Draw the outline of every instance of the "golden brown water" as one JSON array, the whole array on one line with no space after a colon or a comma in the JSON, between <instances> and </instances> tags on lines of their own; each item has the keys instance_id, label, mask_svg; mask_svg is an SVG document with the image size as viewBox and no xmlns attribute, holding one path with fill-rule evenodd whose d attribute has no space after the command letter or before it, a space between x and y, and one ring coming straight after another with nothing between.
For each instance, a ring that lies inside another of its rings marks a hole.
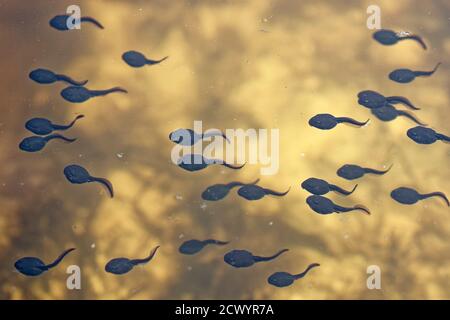
<instances>
[{"instance_id":1,"label":"golden brown water","mask_svg":"<svg viewBox=\"0 0 450 320\"><path fill-rule=\"evenodd\" d=\"M73 1L9 1L0 2L1 75L0 160L0 298L7 299L318 299L393 299L450 298L450 211L440 200L430 199L411 206L402 206L388 197L391 190L404 184L425 192L440 190L450 195L449 146L440 142L427 146L415 144L404 133L415 124L404 118L382 124L356 103L356 94L363 89L374 89L386 95L404 95L423 109L415 113L438 131L449 134L450 3L446 1L380 1L383 28L414 31L424 37L430 48L425 52L416 43L407 41L388 48L373 41L366 25L366 8L372 1L117 1L79 1L83 15L95 16L105 27L104 31L84 24L81 31L58 32L47 25L51 17L64 12ZM223 201L205 204L199 194L209 185L237 180L250 181L259 176L259 167L253 164L237 171L214 166L195 173L185 172L170 162L171 143L167 138L172 129L191 127L194 120L201 120L207 128L280 128L280 170L276 176L263 176L260 185L280 190L293 187L285 198L269 197L250 203L232 193ZM356 213L324 216L313 213L305 203L308 194L298 186L304 179L316 175L347 188L354 184L336 177L336 169L348 162L376 168L395 164L386 176L364 176L352 197L329 195L336 202L346 206L361 202L372 210L371 217ZM42 66L80 79L89 78L88 88L127 87L129 95L113 94L78 105L67 103L58 95L64 84L41 86L27 79L29 71ZM28 134L22 126L30 117L43 116L63 124L81 112L87 116L65 135L79 138L75 144L50 143L40 154L21 153L16 145ZM37 278L27 278L13 271L14 261L23 256L36 256L51 262L64 248L77 247L58 267ZM109 177L116 189L116 197L111 200L99 185L70 185L61 173L65 165L78 162L97 176ZM223 254L234 248L246 248L259 255L269 255L285 247L291 250L274 261L241 270L231 268L223 262ZM156 243L162 246L153 261L120 278L103 272L106 261L117 256L144 257ZM307 125L312 115L325 112L362 119L372 118L370 125L360 129L341 125L330 131L321 131ZM443 64L434 76L403 85L388 81L387 74L398 67L429 70L440 60ZM275 271L301 272L312 261L322 265L289 288L280 289L267 285L266 278ZM197 256L182 256L176 251L183 240L213 238L233 241L229 246L208 248ZM157 59L169 54L170 59L159 65L134 70L121 61L122 53L133 48ZM82 267L82 290L67 290L65 269L73 263ZM379 265L382 272L382 290L366 289L367 266Z\"/></svg>"}]
</instances>

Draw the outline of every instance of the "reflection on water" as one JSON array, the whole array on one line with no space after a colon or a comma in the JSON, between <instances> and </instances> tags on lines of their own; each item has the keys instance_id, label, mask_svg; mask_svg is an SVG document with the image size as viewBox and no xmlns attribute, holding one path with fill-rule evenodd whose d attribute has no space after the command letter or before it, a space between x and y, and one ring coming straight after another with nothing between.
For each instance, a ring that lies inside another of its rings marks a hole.
<instances>
[{"instance_id":1,"label":"reflection on water","mask_svg":"<svg viewBox=\"0 0 450 320\"><path fill-rule=\"evenodd\" d=\"M103 30L84 24L81 31L60 32L50 28L47 22L73 1L2 1L0 35L2 39L0 145L1 150L0 191L0 297L6 299L84 299L253 298L257 299L372 298L450 298L449 210L437 199L429 199L412 206L402 206L389 197L390 191L404 184L423 192L442 191L450 194L449 146L439 142L429 146L415 144L405 135L412 122L403 116L392 122L378 122L370 112L357 104L357 92L371 88L386 95L404 95L422 109L415 114L439 132L449 134L449 78L450 52L449 1L380 1L383 27L420 33L430 46L427 52L408 40L389 47L376 43L365 26L369 1L161 1L81 1L82 14L94 16L105 26ZM259 176L259 165L247 165L243 170L228 170L216 165L195 173L182 170L170 162L172 144L167 135L177 128L191 128L194 120L202 120L206 128L280 128L280 170L276 176ZM359 202L371 209L371 216L354 213L324 216L313 213L304 201L309 194L299 186L307 177L320 177L349 191L354 184L336 177L336 170L347 162L380 169L395 164L390 172L382 176L366 175L352 196L329 195L333 201L347 207ZM70 122L78 113L87 116L70 130L78 140L72 144L54 143L39 153L23 153L17 145L27 134L23 125L31 117L46 117L58 123ZM89 89L123 87L130 92L92 99L82 104L69 104L59 95L65 84L39 85L28 79L28 72L41 67L89 81ZM258 201L249 201L233 195L216 202L205 202L200 195L210 185L235 181L252 181L259 177L267 189L293 188L285 197L267 197ZM27 278L13 271L14 261L23 256L37 256L48 262L70 246L78 248L59 267L36 278ZM264 256L286 247L291 250L271 262L236 270L223 262L223 255L233 247ZM63 167L76 162L101 177L107 177L115 187L114 200L98 184L73 185L64 180ZM158 243L162 248L150 263L120 277L104 272L105 263L116 257L143 257ZM308 126L308 119L319 112L373 120L362 129L341 125L328 132ZM390 81L387 74L398 67L425 70L441 61L442 65L434 75L405 85ZM226 239L232 243L190 256L178 254L180 243L193 239ZM321 266L289 287L281 289L268 285L267 277L277 271L299 274L313 261ZM128 49L147 53L149 57L171 56L163 63L133 70L120 58ZM66 290L66 269L71 263L82 267L82 290ZM366 289L367 266L378 265L382 271L382 290Z\"/></svg>"}]
</instances>

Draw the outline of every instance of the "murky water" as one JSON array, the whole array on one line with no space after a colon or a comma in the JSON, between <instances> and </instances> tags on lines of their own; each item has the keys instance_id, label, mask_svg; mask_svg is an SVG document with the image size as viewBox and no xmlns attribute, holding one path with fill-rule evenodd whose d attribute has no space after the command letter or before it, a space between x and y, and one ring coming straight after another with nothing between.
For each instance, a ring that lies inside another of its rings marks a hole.
<instances>
[{"instance_id":1,"label":"murky water","mask_svg":"<svg viewBox=\"0 0 450 320\"><path fill-rule=\"evenodd\" d=\"M49 27L48 21L74 1L9 1L0 1L1 76L0 157L0 297L6 299L180 299L210 298L255 299L376 298L389 299L450 298L450 211L441 201L433 199L402 207L388 196L391 190L405 184L424 192L441 191L450 194L449 146L440 142L428 146L415 144L404 133L415 125L403 117L388 123L378 121L356 102L356 94L363 89L374 89L386 95L404 95L422 109L415 114L438 131L449 134L450 3L446 1L380 1L383 28L413 31L423 36L430 48L425 52L416 43L405 41L389 48L374 42L366 25L368 1L79 1L83 15L95 16L105 27L103 31L87 24L79 31L59 32ZM260 176L259 165L247 165L243 170L229 170L217 165L195 173L183 171L169 161L172 145L167 135L176 128L191 128L194 120L201 120L206 128L278 128L280 132L280 171L274 176ZM304 201L309 194L300 188L301 181L314 175L349 189L354 184L337 177L336 170L347 162L380 169L395 164L386 176L364 176L354 194L347 198L332 193L329 198L342 205L363 204L372 210L371 217L357 213L323 216L313 213ZM78 105L67 103L59 96L64 84L41 86L27 79L29 71L42 66L81 79L89 79L88 88L101 89L122 85L130 94L113 94ZM71 121L77 113L87 116L65 135L79 139L70 145L52 141L41 153L23 153L17 147L21 139L29 135L22 125L30 118L40 116L62 123ZM277 190L292 189L284 198L269 197L250 203L232 193L220 202L204 202L199 195L209 185L237 180L250 181L260 177L260 185ZM77 247L57 268L37 278L27 278L13 271L14 261L23 256L37 256L49 262L68 247ZM114 200L99 186L94 184L80 186L68 184L61 171L69 163L80 163L98 176L108 177L116 188ZM246 269L234 269L223 262L223 255L234 247L267 256L285 247L291 250L273 261ZM122 256L142 258L158 243L162 247L150 263L119 277L104 272L104 264L112 258ZM364 128L339 126L329 132L309 127L308 118L324 112L372 121ZM280 289L267 285L267 277L275 271L300 272L313 261L322 265L289 288ZM396 68L431 69L440 60L443 64L434 76L403 85L389 81L387 74ZM179 255L178 245L190 238L231 240L228 246L209 248L194 256ZM164 64L133 70L120 59L126 50L139 50L153 58L170 57ZM65 269L71 264L81 266L82 290L67 290ZM367 290L367 266L378 265L382 272L382 290Z\"/></svg>"}]
</instances>

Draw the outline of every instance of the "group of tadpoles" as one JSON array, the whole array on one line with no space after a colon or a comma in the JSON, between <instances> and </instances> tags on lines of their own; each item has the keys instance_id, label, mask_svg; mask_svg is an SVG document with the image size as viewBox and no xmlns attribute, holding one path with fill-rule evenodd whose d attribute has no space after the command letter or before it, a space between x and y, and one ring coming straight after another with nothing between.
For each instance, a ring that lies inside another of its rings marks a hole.
<instances>
[{"instance_id":1,"label":"group of tadpoles","mask_svg":"<svg viewBox=\"0 0 450 320\"><path fill-rule=\"evenodd\" d=\"M29 74L29 78L37 83L46 85L61 81L70 85L61 91L61 96L67 101L73 103L82 103L91 98L105 95L114 92L118 92L127 93L127 90L120 87L115 87L104 90L91 90L84 87L88 82L88 80L78 81L64 74L59 74L47 69L41 68L33 69ZM60 134L52 134L53 131L62 131L71 128L77 120L83 118L85 115L78 115L69 125L59 125L55 124L49 119L38 117L28 120L24 127L35 134L35 136L25 137L19 144L19 149L25 152L37 152L42 150L48 142L54 139L58 139L70 143L75 142L77 138L68 138ZM63 171L66 178L70 183L77 184L96 182L103 184L106 188L110 196L114 196L113 186L107 179L93 176L83 167L77 164L70 164L65 167ZM131 50L124 53L122 56L123 61L132 67L138 68L147 65L153 65L164 61L167 57L157 60L148 59L142 54L136 51ZM69 15L58 15L51 19L49 23L52 28L61 31L66 31L70 30L68 26ZM80 23L90 23L101 29L104 29L103 25L95 19L91 17L81 17Z\"/></svg>"},{"instance_id":2,"label":"group of tadpoles","mask_svg":"<svg viewBox=\"0 0 450 320\"><path fill-rule=\"evenodd\" d=\"M218 201L224 199L229 193L232 188L239 187L237 194L244 199L252 201L260 200L267 195L284 196L289 192L290 188L284 192L279 192L266 188L257 185L260 179L257 179L250 183L245 183L236 181L223 184L217 184L207 187L201 194L202 199L208 201ZM271 256L267 257L258 256L247 250L234 249L225 254L223 259L225 263L235 268L248 268L259 262L264 262L271 261L290 249L283 249ZM233 166L219 159L207 159L201 154L188 154L179 159L178 166L183 169L192 172L201 170L205 168L210 164L221 164L229 168L236 169L240 169L246 164L239 166ZM190 129L177 129L169 134L169 139L173 142L183 146L192 146L204 138L214 136L219 136L229 142L229 140L223 132L218 131L199 134ZM298 274L292 274L285 272L276 272L268 277L267 282L271 285L278 287L285 287L293 284L295 280L303 278L312 268L320 266L318 263L312 263L302 272ZM194 239L184 242L179 248L179 252L183 254L190 255L196 254L206 246L211 244L224 246L228 244L228 241L221 241L213 239L201 240Z\"/></svg>"},{"instance_id":3,"label":"group of tadpoles","mask_svg":"<svg viewBox=\"0 0 450 320\"><path fill-rule=\"evenodd\" d=\"M407 98L400 96L391 96L387 97L373 90L365 90L358 93L358 103L362 106L370 109L372 114L382 121L391 121L400 116L405 116L419 125L407 131L407 136L418 144L430 144L440 140L448 142L450 138L429 128L411 113L405 110L398 110L392 105L401 104L413 110L420 110ZM357 187L350 192L317 178L309 178L302 183L302 187L314 195L307 198L307 204L316 212L322 214L338 213L356 210L360 210L370 215L370 211L360 204L350 208L339 206L322 196L330 191L335 191L344 195L350 195ZM449 207L449 201L443 192L434 192L422 194L411 188L405 187L398 187L391 192L391 197L396 201L402 204L410 205L427 198L435 196L442 198ZM319 114L308 120L311 126L324 130L332 129L339 123L347 123L358 126L364 126L369 120L362 122L346 117L338 117L328 114ZM423 49L427 49L425 42L419 36L406 33L397 33L391 30L382 29L375 32L372 37L378 42L384 45L393 45L399 41L409 39L416 41L421 45ZM390 80L400 83L409 83L419 76L430 76L435 72L441 63L438 63L432 71L413 71L409 69L399 69L392 71L389 75ZM345 165L337 171L338 176L351 180L359 178L365 173L382 174L388 172L390 168L384 171L361 167L356 165Z\"/></svg>"},{"instance_id":4,"label":"group of tadpoles","mask_svg":"<svg viewBox=\"0 0 450 320\"><path fill-rule=\"evenodd\" d=\"M250 183L245 183L236 181L224 184L217 184L207 187L207 189L202 192L201 198L208 201L218 201L225 198L233 188L240 187L237 192L239 196L247 200L252 201L261 200L265 195L284 196L290 191L290 187L286 192L280 192L256 185L260 181L258 179ZM184 170L192 172L202 170L212 164L220 164L228 168L235 169L235 170L243 168L245 165L236 166L229 164L223 160L219 159L210 159L206 158L201 154L186 154L179 159L177 165ZM193 146L202 139L215 136L221 137L228 142L230 142L228 138L223 132L214 130L206 133L197 133L191 129L180 128L174 131L169 134L169 139L173 142L182 146Z\"/></svg>"},{"instance_id":5,"label":"group of tadpoles","mask_svg":"<svg viewBox=\"0 0 450 320\"><path fill-rule=\"evenodd\" d=\"M105 90L90 90L84 87L89 81L77 81L66 75L59 74L47 69L39 68L29 72L29 78L40 84L51 84L61 80L71 85L61 91L61 96L67 101L73 103L82 103L93 97L102 96L114 92L128 93L125 89L118 87ZM26 122L25 128L36 135L22 140L19 145L20 150L27 152L37 152L43 149L48 141L55 139L60 139L67 142L73 142L77 139L68 138L58 134L52 134L53 131L63 131L71 128L77 120L85 116L79 114L69 125L59 125L46 118L32 118ZM251 184L234 183L209 187L203 194L205 200L216 201L225 197L232 187L241 186L237 194L248 200L258 200L268 194L282 196L287 194L289 190L283 193L278 192L257 186L259 179ZM62 253L52 262L47 264L37 257L24 257L17 260L14 265L17 271L27 276L38 276L57 266L74 248L69 248ZM289 249L284 249L270 257L257 256L246 250L233 250L224 255L224 261L231 266L238 268L249 267L256 263L273 260ZM92 176L84 167L76 164L70 164L65 167L63 172L67 180L74 184L81 184L93 182L99 182L106 187L111 197L114 196L113 185L106 179ZM155 246L147 257L140 259L131 259L123 257L115 258L107 262L104 268L106 272L117 275L122 275L128 273L137 265L148 263L155 255L160 246ZM233 169L239 169L245 166L233 166L222 161L206 159L201 155L188 155L177 164L182 168L189 171L197 171L206 167L210 164L218 163ZM198 253L207 245L226 245L228 242L211 239L203 240L192 239L184 242L179 248L180 254L191 255ZM291 274L284 272L277 272L268 277L268 283L280 287L287 286L306 275L309 270L319 265L311 264L301 274ZM121 58L130 66L136 68L160 63L169 57L158 60L147 59L143 54L132 50L124 53ZM205 134L200 135L189 129L179 129L182 131L171 133L169 137L173 142L186 145L191 145L204 138ZM60 31L70 30L67 25L69 15L58 15L50 20L50 26ZM98 21L90 17L82 17L80 22L89 22L102 29L104 28ZM179 139L180 135L189 136L185 139ZM218 134L212 132L213 136ZM221 134L226 139L225 135Z\"/></svg>"},{"instance_id":6,"label":"group of tadpoles","mask_svg":"<svg viewBox=\"0 0 450 320\"><path fill-rule=\"evenodd\" d=\"M350 195L357 189L357 184L349 191L319 178L308 178L300 186L312 194L306 201L310 208L317 213L322 214L337 213L360 210L370 215L370 210L361 205L348 208L336 204L322 196L331 191L344 195ZM124 89L117 87L105 90L90 90L84 87L88 81L76 81L65 75L58 74L46 69L36 69L29 73L30 79L42 84L48 84L63 80L71 85L61 91L61 96L66 100L73 103L82 103L93 97L100 96L113 92L128 92ZM76 140L51 132L70 129L84 115L78 115L69 125L57 125L44 118L34 118L26 122L25 128L37 135L23 139L19 146L21 150L28 152L41 151L49 140L56 139L72 142ZM370 109L377 118L383 121L390 121L399 116L405 116L419 124L424 125L411 114L406 111L396 109L391 105L401 103L413 109L418 110L409 100L403 97L386 97L374 91L366 90L358 94L358 103ZM279 192L258 186L259 178L251 183L233 182L209 186L201 195L202 199L209 201L218 201L226 197L232 188L240 187L237 192L240 197L252 201L262 199L265 195L285 196L290 190ZM15 261L15 268L21 273L28 276L37 276L58 265L66 255L76 248L70 248L62 253L54 262L47 264L37 257L25 257ZM254 255L248 250L232 250L224 255L224 262L235 268L245 268L253 266L255 263L273 260L290 249L283 249L273 255L268 257ZM112 185L107 179L91 176L86 169L79 165L73 164L64 167L64 174L68 181L75 184L94 182L102 183L108 190L112 198L114 194ZM117 275L126 274L137 265L149 262L155 255L160 246L155 246L147 257L142 259L114 258L105 265L105 271ZM203 155L190 154L179 159L178 166L187 171L199 171L211 164L220 164L232 169L241 169L244 165L234 166L221 160L204 158ZM440 192L421 194L410 188L401 187L391 191L391 198L403 204L414 204L419 200L438 195L450 206L448 199ZM328 114L319 114L309 120L310 125L323 130L330 130L339 123L347 123L358 126L364 126L368 121L360 122L348 117L338 117ZM206 136L221 136L228 141L227 137L221 132L199 134L190 129L178 129L170 134L169 138L172 142L190 147ZM420 144L429 144L438 140L449 141L449 137L440 134L429 128L420 126L408 130L408 137ZM291 285L295 280L303 278L312 268L318 267L319 263L312 263L300 274L292 274L285 272L275 272L267 278L268 283L277 287L285 287ZM337 175L348 180L358 179L367 174L384 174L391 169L381 170L365 168L352 164L346 164L337 170ZM190 255L197 254L207 245L226 245L230 242L212 239L202 240L193 239L183 242L179 248L181 254ZM385 45L391 45L401 40L410 39L418 41L425 50L426 46L420 37L413 35L401 35L389 30L381 30L374 33L374 39ZM121 57L129 66L137 68L163 62L167 57L157 60L148 59L142 54L136 51L127 51ZM395 70L388 76L391 80L401 83L411 82L417 76L429 76L437 70L438 64L434 70L427 72L404 69ZM61 31L69 30L67 23L69 15L59 15L50 20L50 26ZM82 17L80 22L89 22L102 29L104 27L92 17Z\"/></svg>"},{"instance_id":7,"label":"group of tadpoles","mask_svg":"<svg viewBox=\"0 0 450 320\"><path fill-rule=\"evenodd\" d=\"M40 84L50 84L61 81L71 85L61 91L61 96L67 101L73 103L82 103L93 97L102 96L114 92L119 92L128 93L125 89L119 87L103 90L90 90L84 87L88 82L87 80L81 81L77 81L66 75L56 73L47 69L39 68L29 72L29 78L34 81ZM43 149L48 141L55 139L60 139L67 142L73 142L77 139L68 138L59 134L52 134L53 131L61 131L69 129L74 125L77 120L83 118L85 115L78 115L69 125L61 125L55 124L49 119L37 117L29 120L25 123L25 128L36 135L25 138L19 143L19 149L26 152L37 152ZM76 249L74 248L67 249L53 262L49 264L45 264L42 260L36 257L24 257L17 260L14 265L17 271L27 276L38 276L56 266L63 260L66 255ZM68 181L74 184L80 184L94 182L98 182L104 185L112 198L114 196L113 185L106 179L92 176L84 167L76 164L66 165L63 172ZM105 271L117 275L124 274L132 270L134 266L149 262L154 256L160 246L156 246L146 258L141 259L115 258L109 261L105 266ZM127 51L121 56L125 63L132 67L139 67L156 64L166 59L156 60L147 59L144 55L136 51ZM71 29L68 26L69 15L57 15L49 21L50 26L60 31L67 31ZM96 20L90 17L81 17L81 23L89 22L93 24L103 30L103 26Z\"/></svg>"},{"instance_id":8,"label":"group of tadpoles","mask_svg":"<svg viewBox=\"0 0 450 320\"><path fill-rule=\"evenodd\" d=\"M439 140L446 142L450 142L450 137L426 127L427 125L419 120L410 112L406 110L398 110L392 105L397 104L402 104L413 110L421 110L414 106L407 98L400 96L396 96L386 97L376 91L370 90L365 90L358 93L358 103L364 107L368 108L375 117L382 121L388 122L394 120L399 116L404 116L419 125L407 131L407 136L418 144L431 144ZM319 114L312 117L309 121L310 125L322 130L330 130L340 123L345 123L361 127L367 124L369 120L363 122L347 117L336 117L330 114ZM425 51L427 47L421 37L407 33L397 33L391 30L382 29L377 31L373 34L373 38L378 42L384 45L394 45L399 41L411 39L418 42ZM441 63L439 61L432 71L416 71L404 68L397 69L389 73L388 78L393 81L399 83L404 84L412 82L417 77L425 77L430 76L436 72Z\"/></svg>"}]
</instances>

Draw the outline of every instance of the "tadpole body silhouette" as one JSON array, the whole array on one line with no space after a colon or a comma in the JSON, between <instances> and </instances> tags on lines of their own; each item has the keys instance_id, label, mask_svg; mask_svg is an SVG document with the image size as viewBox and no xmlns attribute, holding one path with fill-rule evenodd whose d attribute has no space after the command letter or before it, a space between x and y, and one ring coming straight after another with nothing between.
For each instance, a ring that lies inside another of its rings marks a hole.
<instances>
[{"instance_id":1,"label":"tadpole body silhouette","mask_svg":"<svg viewBox=\"0 0 450 320\"><path fill-rule=\"evenodd\" d=\"M50 134L52 135L42 136L35 136L27 137L22 140L19 145L19 147L22 151L29 152L36 152L41 150L45 147L48 142L54 139L59 139L69 143L71 143L77 140L76 138L68 138L63 136L59 134Z\"/></svg>"},{"instance_id":2,"label":"tadpole body silhouette","mask_svg":"<svg viewBox=\"0 0 450 320\"><path fill-rule=\"evenodd\" d=\"M387 169L383 171L384 170L379 170L368 168L364 168L358 165L350 164L346 164L337 170L337 175L343 178L348 180L352 180L357 179L362 177L366 174L371 174L382 175L386 173L391 169L392 165Z\"/></svg>"},{"instance_id":3,"label":"tadpole body silhouette","mask_svg":"<svg viewBox=\"0 0 450 320\"><path fill-rule=\"evenodd\" d=\"M50 84L54 83L58 81L62 81L72 85L75 86L83 86L87 84L88 80L81 81L77 81L68 76L61 74L57 74L52 71L47 69L40 68L34 70L29 73L29 78L34 81L41 84Z\"/></svg>"},{"instance_id":4,"label":"tadpole body silhouette","mask_svg":"<svg viewBox=\"0 0 450 320\"><path fill-rule=\"evenodd\" d=\"M336 117L330 114L320 114L313 116L309 121L309 125L316 128L323 130L329 130L335 127L337 124L342 123L346 123L357 126L361 127L368 123L369 120L368 120L364 122L360 122L351 118L347 117Z\"/></svg>"},{"instance_id":5,"label":"tadpole body silhouette","mask_svg":"<svg viewBox=\"0 0 450 320\"><path fill-rule=\"evenodd\" d=\"M400 41L405 40L413 40L420 44L421 47L425 50L428 48L420 36L412 34L402 35L391 30L383 29L377 31L373 34L373 38L378 42L381 44L386 45L393 45Z\"/></svg>"},{"instance_id":6,"label":"tadpole body silhouette","mask_svg":"<svg viewBox=\"0 0 450 320\"><path fill-rule=\"evenodd\" d=\"M185 170L193 172L198 171L204 169L210 165L215 164L219 164L231 169L241 169L245 164L240 166L236 166L229 164L222 160L214 159L208 159L204 157L200 154L187 154L178 160L177 165L181 168Z\"/></svg>"},{"instance_id":7,"label":"tadpole body silhouette","mask_svg":"<svg viewBox=\"0 0 450 320\"><path fill-rule=\"evenodd\" d=\"M360 205L356 205L352 207L344 207L336 204L329 199L325 197L318 195L310 195L306 201L310 208L317 213L324 215L335 213L340 213L353 211L357 210L362 211L366 214L370 215L370 211L364 206Z\"/></svg>"},{"instance_id":8,"label":"tadpole body silhouette","mask_svg":"<svg viewBox=\"0 0 450 320\"><path fill-rule=\"evenodd\" d=\"M90 98L102 96L115 92L128 93L125 89L119 87L115 87L110 89L102 90L91 90L84 87L76 86L71 86L66 88L61 91L61 95L66 101L74 103L81 103L86 101L90 99Z\"/></svg>"},{"instance_id":9,"label":"tadpole body silhouette","mask_svg":"<svg viewBox=\"0 0 450 320\"><path fill-rule=\"evenodd\" d=\"M290 191L290 187L287 191L283 192L278 192L270 189L264 188L254 184L249 184L247 185L241 186L238 190L238 195L247 200L253 201L261 199L265 196L268 195L280 196L284 196Z\"/></svg>"},{"instance_id":10,"label":"tadpole body silhouette","mask_svg":"<svg viewBox=\"0 0 450 320\"><path fill-rule=\"evenodd\" d=\"M205 246L210 245L217 245L221 246L226 245L230 242L226 241L221 241L213 239L201 240L194 239L186 241L179 247L179 252L182 254L189 255L193 255L201 251Z\"/></svg>"},{"instance_id":11,"label":"tadpole body silhouette","mask_svg":"<svg viewBox=\"0 0 450 320\"><path fill-rule=\"evenodd\" d=\"M21 258L15 262L14 266L17 271L27 276L38 276L52 268L56 266L63 260L66 255L76 248L70 248L62 253L55 261L49 264L45 264L42 260L36 257L25 257Z\"/></svg>"},{"instance_id":12,"label":"tadpole body silhouette","mask_svg":"<svg viewBox=\"0 0 450 320\"><path fill-rule=\"evenodd\" d=\"M68 26L67 27L67 22L70 17L69 15L58 15L54 17L49 21L50 26L57 30L62 31L66 31L70 30ZM104 29L103 25L101 24L95 19L91 17L81 17L79 22L83 23L83 22L92 24L101 29Z\"/></svg>"},{"instance_id":13,"label":"tadpole body silhouette","mask_svg":"<svg viewBox=\"0 0 450 320\"><path fill-rule=\"evenodd\" d=\"M195 144L199 141L203 139L208 137L219 136L226 140L228 142L230 142L224 133L220 131L216 131L204 133L197 133L191 129L177 129L169 134L169 139L173 142L185 146L191 146Z\"/></svg>"},{"instance_id":14,"label":"tadpole body silhouette","mask_svg":"<svg viewBox=\"0 0 450 320\"><path fill-rule=\"evenodd\" d=\"M376 116L379 120L387 122L390 121L394 120L399 116L403 116L411 120L417 124L425 126L427 125L425 124L418 119L411 113L407 111L403 110L398 110L394 107L388 104L383 107L378 108L374 109L371 109L371 113Z\"/></svg>"},{"instance_id":15,"label":"tadpole body silhouette","mask_svg":"<svg viewBox=\"0 0 450 320\"><path fill-rule=\"evenodd\" d=\"M426 128L421 126L417 126L413 128L411 128L407 131L407 135L410 139L419 144L431 144L439 140L440 140L447 143L450 142L450 137L440 133L438 133L434 130L430 128Z\"/></svg>"},{"instance_id":16,"label":"tadpole body silhouette","mask_svg":"<svg viewBox=\"0 0 450 320\"><path fill-rule=\"evenodd\" d=\"M315 195L324 195L331 191L333 191L339 193L343 195L349 195L353 193L356 189L358 185L356 184L352 190L350 191L345 190L340 187L333 184L329 184L328 182L322 179L314 178L309 178L302 182L301 187L311 193Z\"/></svg>"},{"instance_id":17,"label":"tadpole body silhouette","mask_svg":"<svg viewBox=\"0 0 450 320\"><path fill-rule=\"evenodd\" d=\"M440 65L442 63L438 63L433 70L429 71L415 71L408 69L399 69L392 71L389 75L389 79L395 82L404 84L412 82L416 77L427 77L433 75L436 71Z\"/></svg>"},{"instance_id":18,"label":"tadpole body silhouette","mask_svg":"<svg viewBox=\"0 0 450 320\"><path fill-rule=\"evenodd\" d=\"M246 185L255 184L260 180L258 179L254 181L254 182L246 184L247 183L237 182L238 181L227 183L229 184L217 184L207 187L205 191L203 191L201 196L203 200L212 201L217 201L222 199L226 197L232 188Z\"/></svg>"},{"instance_id":19,"label":"tadpole body silhouette","mask_svg":"<svg viewBox=\"0 0 450 320\"><path fill-rule=\"evenodd\" d=\"M63 131L68 129L72 127L78 119L80 119L84 117L84 115L79 115L75 117L75 118L70 124L66 125L60 125L54 124L49 120L45 118L33 118L27 121L25 125L25 128L35 134L40 135L46 135L58 130Z\"/></svg>"},{"instance_id":20,"label":"tadpole body silhouette","mask_svg":"<svg viewBox=\"0 0 450 320\"><path fill-rule=\"evenodd\" d=\"M285 272L277 272L273 274L267 279L268 283L274 286L279 287L286 287L291 285L297 280L302 278L312 269L321 265L317 263L312 263L302 272L298 274L292 274Z\"/></svg>"},{"instance_id":21,"label":"tadpole body silhouette","mask_svg":"<svg viewBox=\"0 0 450 320\"><path fill-rule=\"evenodd\" d=\"M412 205L418 202L418 201L426 199L432 197L438 197L442 199L446 202L447 206L450 206L450 202L444 193L440 192L433 192L425 194L420 194L415 190L411 188L405 187L400 187L393 190L390 195L396 201L402 204L408 205Z\"/></svg>"},{"instance_id":22,"label":"tadpole body silhouette","mask_svg":"<svg viewBox=\"0 0 450 320\"><path fill-rule=\"evenodd\" d=\"M100 183L107 188L111 198L113 198L114 194L113 187L110 181L104 178L95 177L91 176L87 170L81 166L74 164L64 167L64 174L66 178L70 183L75 184L82 184L87 183L96 182Z\"/></svg>"},{"instance_id":23,"label":"tadpole body silhouette","mask_svg":"<svg viewBox=\"0 0 450 320\"><path fill-rule=\"evenodd\" d=\"M169 57L167 56L158 60L154 60L146 58L142 53L135 51L131 50L133 51L128 51L123 54L122 58L126 64L127 63L130 66L136 68L142 67L146 65L153 65L158 64L167 59Z\"/></svg>"},{"instance_id":24,"label":"tadpole body silhouette","mask_svg":"<svg viewBox=\"0 0 450 320\"><path fill-rule=\"evenodd\" d=\"M389 104L402 104L414 110L420 110L420 108L415 107L411 102L411 101L404 97L400 96L392 96L386 97L379 93L375 91L371 90L365 90L358 93L358 102L360 105L370 109L374 109L383 107Z\"/></svg>"},{"instance_id":25,"label":"tadpole body silhouette","mask_svg":"<svg viewBox=\"0 0 450 320\"><path fill-rule=\"evenodd\" d=\"M122 275L127 273L133 269L136 265L148 263L153 258L157 251L160 246L157 246L153 249L152 249L148 257L141 259L131 259L123 257L111 259L105 266L105 271L117 275Z\"/></svg>"},{"instance_id":26,"label":"tadpole body silhouette","mask_svg":"<svg viewBox=\"0 0 450 320\"><path fill-rule=\"evenodd\" d=\"M283 249L277 253L272 256L267 257L255 256L250 252L246 250L233 250L224 255L224 261L231 266L235 268L244 268L249 267L256 263L270 261L276 258L285 252L289 251L289 249Z\"/></svg>"}]
</instances>

